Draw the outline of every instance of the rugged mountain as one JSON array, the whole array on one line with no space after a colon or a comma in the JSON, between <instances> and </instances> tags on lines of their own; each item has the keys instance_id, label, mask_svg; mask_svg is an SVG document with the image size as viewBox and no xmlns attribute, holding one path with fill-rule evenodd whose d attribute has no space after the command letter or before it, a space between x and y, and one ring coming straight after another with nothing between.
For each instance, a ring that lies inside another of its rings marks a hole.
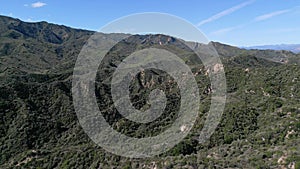
<instances>
[{"instance_id":1,"label":"rugged mountain","mask_svg":"<svg viewBox=\"0 0 300 169\"><path fill-rule=\"evenodd\" d=\"M300 80L299 55L286 51L260 50L246 50L218 43L212 42L219 54L224 65L226 75L228 96L224 114L217 129L208 142L202 144L198 144L198 135L203 126L204 117L209 109L211 92L210 83L202 64L189 63L198 82L201 99L201 108L198 119L191 132L182 142L166 153L156 157L144 159L131 159L117 156L107 152L92 142L80 126L73 107L71 89L73 69L77 57L83 45L93 32L84 30L80 30L44 22L34 23L27 23L16 19L0 16L0 23L0 148L1 152L0 161L0 168L176 168L261 168L300 167L300 139L299 135L300 129ZM147 99L150 91L156 88L167 90L168 102L167 107L160 119L148 124L137 124L125 119L113 109L108 109L102 114L114 129L132 137L145 137L157 134L166 129L174 121L178 107L178 89L176 84L166 83L173 79L165 73L155 70L145 70L144 75L139 74L133 78L130 89L131 93L131 98L136 108L141 109L147 108ZM124 53L128 53L151 46L175 51L183 56L192 57L193 54L174 38L163 35L134 35L114 47L107 56L107 60L100 67L96 85L96 93L101 93L101 97L97 96L98 105L105 110L111 106L110 87L105 81L110 79L116 67L124 57ZM101 45L121 39L125 35L119 34L100 34L104 40ZM144 85L152 82L152 86ZM201 44L195 46L201 47Z\"/></svg>"}]
</instances>

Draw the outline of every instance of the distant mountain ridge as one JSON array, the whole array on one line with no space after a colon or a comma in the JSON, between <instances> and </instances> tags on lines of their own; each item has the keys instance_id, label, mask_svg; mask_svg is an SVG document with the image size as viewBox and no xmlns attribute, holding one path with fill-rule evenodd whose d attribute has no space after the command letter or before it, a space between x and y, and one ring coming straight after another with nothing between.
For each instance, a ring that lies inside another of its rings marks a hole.
<instances>
[{"instance_id":1,"label":"distant mountain ridge","mask_svg":"<svg viewBox=\"0 0 300 169\"><path fill-rule=\"evenodd\" d=\"M259 46L243 47L246 49L252 49L267 50L285 50L290 51L296 53L300 53L300 44L281 44L277 45L263 45Z\"/></svg>"}]
</instances>

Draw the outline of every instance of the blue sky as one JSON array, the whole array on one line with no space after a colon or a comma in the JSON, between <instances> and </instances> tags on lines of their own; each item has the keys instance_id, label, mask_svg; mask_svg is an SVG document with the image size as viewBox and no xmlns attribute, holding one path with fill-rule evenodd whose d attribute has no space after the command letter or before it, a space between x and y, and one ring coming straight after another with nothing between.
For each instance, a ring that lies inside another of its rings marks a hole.
<instances>
[{"instance_id":1,"label":"blue sky","mask_svg":"<svg viewBox=\"0 0 300 169\"><path fill-rule=\"evenodd\" d=\"M187 1L181 0L112 0L99 1L93 0L88 1L76 0L42 0L38 1L30 0L10 0L8 1L0 0L0 14L13 17L32 22L39 21L44 21L80 28L92 30L97 30L106 24L116 19L133 13L150 12L160 12L172 14L182 18L197 26L210 40L238 46L248 46L274 44L300 44L300 0L232 0L228 1L214 0L191 0Z\"/></svg>"}]
</instances>

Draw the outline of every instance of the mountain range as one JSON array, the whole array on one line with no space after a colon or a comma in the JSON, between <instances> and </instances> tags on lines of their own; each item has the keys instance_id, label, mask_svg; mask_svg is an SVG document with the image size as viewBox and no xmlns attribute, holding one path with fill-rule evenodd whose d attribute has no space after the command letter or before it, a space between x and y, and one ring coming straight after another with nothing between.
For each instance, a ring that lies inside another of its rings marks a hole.
<instances>
[{"instance_id":1,"label":"mountain range","mask_svg":"<svg viewBox=\"0 0 300 169\"><path fill-rule=\"evenodd\" d=\"M295 53L299 53L300 51L300 44L282 44L280 45L267 45L257 46L245 47L245 49L253 49L268 50L284 50L291 51Z\"/></svg>"},{"instance_id":2,"label":"mountain range","mask_svg":"<svg viewBox=\"0 0 300 169\"><path fill-rule=\"evenodd\" d=\"M300 55L286 50L262 50L254 49L248 50L215 42L211 42L218 53L223 64L226 77L227 89L227 97L225 109L220 122L216 130L206 143L200 144L198 140L199 132L203 127L205 119L209 110L212 92L207 71L203 65L192 62L187 63L191 67L198 85L201 104L198 117L191 131L185 139L173 148L165 153L154 157L137 159L118 156L108 152L93 142L83 130L77 118L72 100L72 80L75 63L81 49L86 42L95 32L86 30L75 29L61 25L51 24L46 22L30 23L4 16L0 16L0 147L1 152L0 161L0 168L110 168L122 169L139 168L164 169L179 168L193 169L204 168L300 168L300 105L299 101L300 97ZM168 99L166 107L160 118L150 123L141 124L130 121L117 112L113 104L108 83L112 78L113 73L125 55L150 46L160 49L175 51L186 59L192 57L193 53L185 48L178 39L164 35L134 35L128 39L120 42L109 52L98 70L95 86L95 92L99 108L103 110L102 115L115 130L131 137L141 138L156 135L170 127L177 117L180 94L176 83L169 83L174 80L167 74L158 70L150 69L133 77L130 86L130 97L135 108L145 110L149 106L147 102L150 91L158 88L165 91ZM110 42L116 42L123 38L125 34L109 34L99 33L99 37L104 40L99 42L100 47ZM194 43L200 48L203 44Z\"/></svg>"}]
</instances>

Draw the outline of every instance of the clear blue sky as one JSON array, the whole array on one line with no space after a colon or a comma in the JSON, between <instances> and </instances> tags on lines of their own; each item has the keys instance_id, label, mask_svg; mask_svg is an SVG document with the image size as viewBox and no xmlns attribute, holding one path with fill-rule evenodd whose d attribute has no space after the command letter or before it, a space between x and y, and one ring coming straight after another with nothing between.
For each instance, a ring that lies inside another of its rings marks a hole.
<instances>
[{"instance_id":1,"label":"clear blue sky","mask_svg":"<svg viewBox=\"0 0 300 169\"><path fill-rule=\"evenodd\" d=\"M190 0L186 1L182 0L109 0L101 1L92 0L88 1L78 0L42 0L38 1L32 0L0 0L0 14L13 17L32 22L39 21L45 21L53 23L61 24L73 27L93 30L97 30L106 24L120 17L135 13L148 12L160 12L167 13L178 16L185 19L198 27L210 40L238 46L247 46L273 44L300 44L300 0L232 0L228 1L214 0Z\"/></svg>"}]
</instances>

